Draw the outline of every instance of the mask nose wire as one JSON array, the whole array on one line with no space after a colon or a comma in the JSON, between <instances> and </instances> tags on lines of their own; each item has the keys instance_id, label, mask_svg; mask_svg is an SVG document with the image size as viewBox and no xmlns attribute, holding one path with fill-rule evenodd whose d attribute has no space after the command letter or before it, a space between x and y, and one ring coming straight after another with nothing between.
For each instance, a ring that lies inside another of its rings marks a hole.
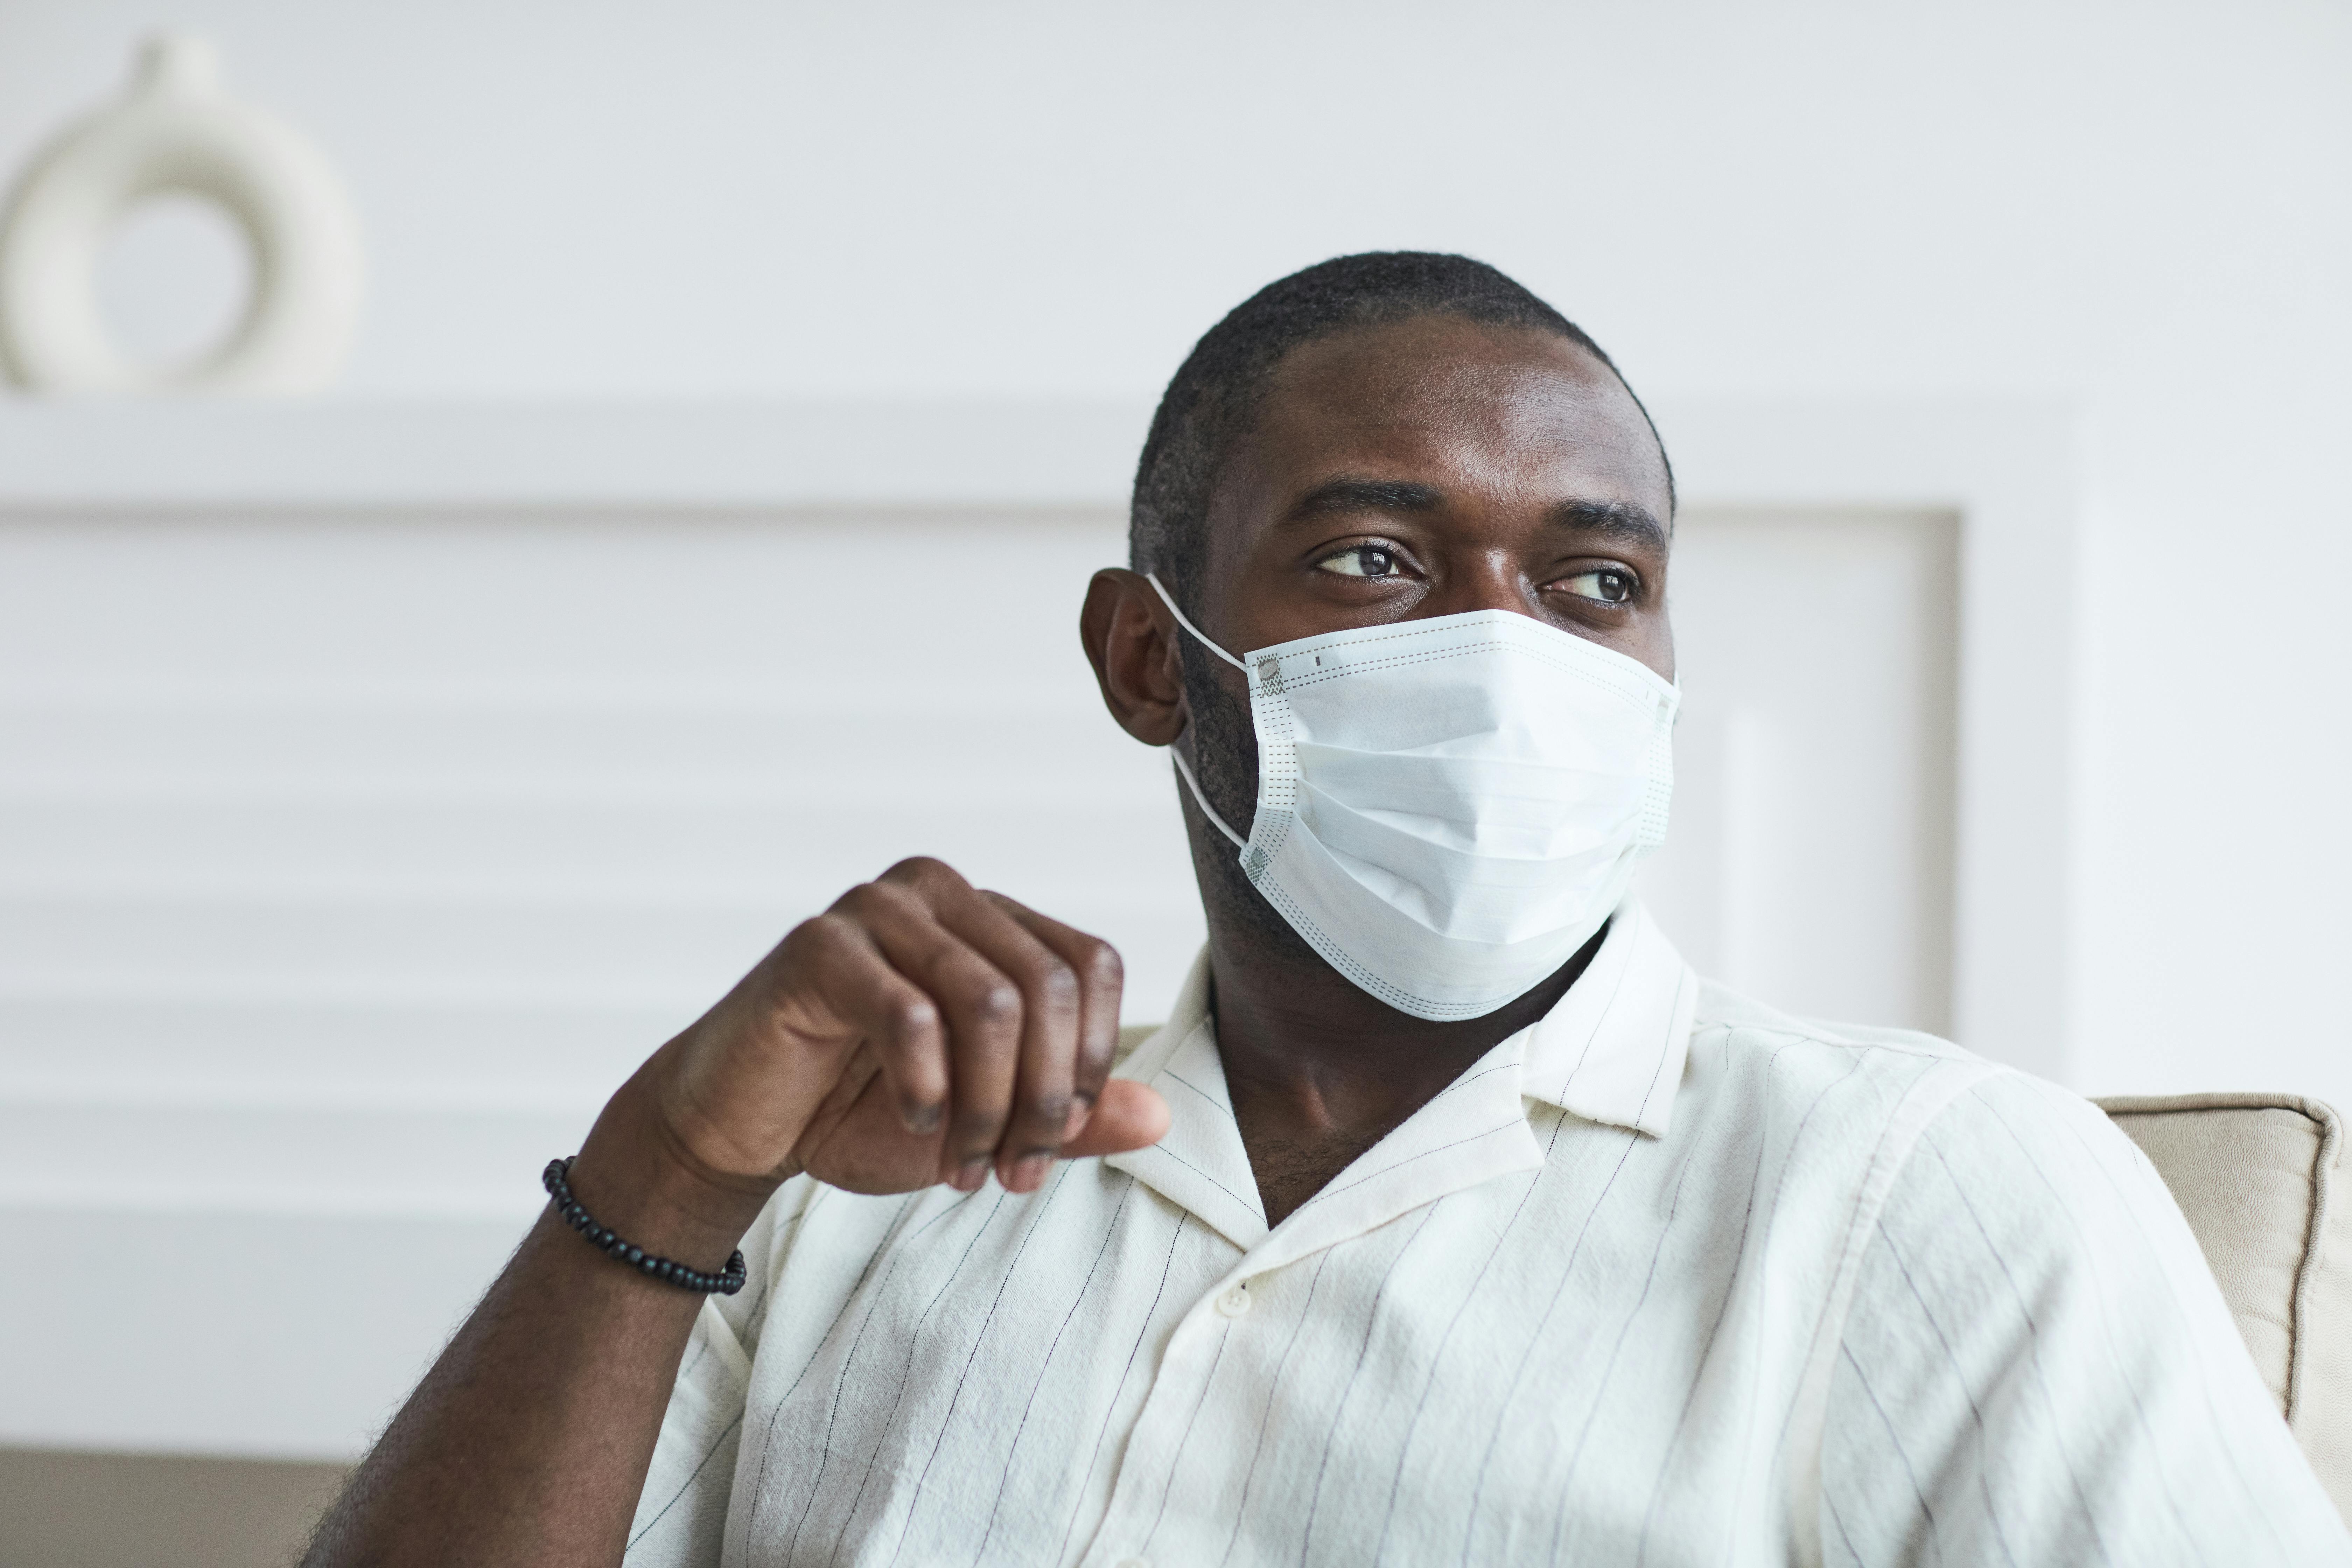
<instances>
[{"instance_id":1,"label":"mask nose wire","mask_svg":"<svg viewBox=\"0 0 2352 1568\"><path fill-rule=\"evenodd\" d=\"M1246 848L1246 839L1235 831L1208 802L1192 769L1177 748L1171 744L1170 752L1176 769L1205 818L1238 848ZM1202 647L1246 673L1247 666L1208 638L1189 620L1154 574L1146 574L1147 578L1183 629L1192 635Z\"/></svg>"}]
</instances>

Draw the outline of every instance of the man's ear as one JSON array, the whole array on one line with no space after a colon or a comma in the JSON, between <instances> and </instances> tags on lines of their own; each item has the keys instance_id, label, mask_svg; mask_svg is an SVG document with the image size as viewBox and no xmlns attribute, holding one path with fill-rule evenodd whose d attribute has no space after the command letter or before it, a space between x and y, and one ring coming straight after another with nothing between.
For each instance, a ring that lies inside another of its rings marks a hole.
<instances>
[{"instance_id":1,"label":"man's ear","mask_svg":"<svg viewBox=\"0 0 2352 1568\"><path fill-rule=\"evenodd\" d=\"M1172 618L1145 577L1130 570L1112 568L1097 572L1090 583L1081 615L1080 634L1108 709L1124 730L1138 740L1158 747L1171 744L1190 722Z\"/></svg>"}]
</instances>

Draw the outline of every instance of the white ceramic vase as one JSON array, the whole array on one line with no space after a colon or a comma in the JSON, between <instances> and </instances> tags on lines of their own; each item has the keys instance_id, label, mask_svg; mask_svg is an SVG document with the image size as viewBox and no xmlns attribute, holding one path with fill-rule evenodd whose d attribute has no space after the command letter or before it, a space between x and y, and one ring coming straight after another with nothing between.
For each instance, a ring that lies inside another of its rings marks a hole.
<instances>
[{"instance_id":1,"label":"white ceramic vase","mask_svg":"<svg viewBox=\"0 0 2352 1568\"><path fill-rule=\"evenodd\" d=\"M65 130L33 158L14 191L0 237L0 363L21 386L45 394L196 392L290 394L315 391L330 384L348 354L357 318L364 268L354 209L331 165L312 143L285 122L221 92L213 49L201 39L163 37L145 45L135 81L124 100ZM124 356L108 329L95 287L96 264L109 232L133 203L169 191L218 202L243 229L253 249L253 293L239 322L220 348L189 365L151 366Z\"/></svg>"}]
</instances>

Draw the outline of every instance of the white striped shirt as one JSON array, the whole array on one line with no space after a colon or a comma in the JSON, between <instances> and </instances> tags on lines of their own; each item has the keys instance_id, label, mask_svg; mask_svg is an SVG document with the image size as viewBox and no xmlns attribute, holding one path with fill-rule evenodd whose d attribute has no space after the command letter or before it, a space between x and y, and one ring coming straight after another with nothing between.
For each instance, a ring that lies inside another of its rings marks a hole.
<instances>
[{"instance_id":1,"label":"white striped shirt","mask_svg":"<svg viewBox=\"0 0 2352 1568\"><path fill-rule=\"evenodd\" d=\"M1174 1125L1157 1147L1060 1168L1040 1192L854 1196L800 1179L782 1190L745 1245L755 1284L704 1311L687 1352L631 1538L635 1565L1602 1563L2352 1563L2352 1544L2265 1392L2180 1215L2139 1152L2084 1100L1926 1036L1802 1024L1699 984L1638 906L1627 905L1584 975L1545 1019L1501 1044L1279 1226L1268 1229L1228 1099L1198 966L1170 1023L1120 1067L1167 1097Z\"/></svg>"}]
</instances>

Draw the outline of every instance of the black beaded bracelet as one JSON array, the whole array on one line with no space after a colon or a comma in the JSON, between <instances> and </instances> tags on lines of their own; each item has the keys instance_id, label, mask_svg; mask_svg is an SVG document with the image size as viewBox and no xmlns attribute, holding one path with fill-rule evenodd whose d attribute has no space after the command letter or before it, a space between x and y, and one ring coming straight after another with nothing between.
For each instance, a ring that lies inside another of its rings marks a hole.
<instances>
[{"instance_id":1,"label":"black beaded bracelet","mask_svg":"<svg viewBox=\"0 0 2352 1568\"><path fill-rule=\"evenodd\" d=\"M742 1289L747 1279L747 1265L740 1248L732 1252L723 1273L713 1275L646 1252L597 1224L574 1197L568 1184L568 1173L575 1156L551 1160L541 1180L563 1221L605 1254L656 1279L702 1294L733 1295Z\"/></svg>"}]
</instances>

